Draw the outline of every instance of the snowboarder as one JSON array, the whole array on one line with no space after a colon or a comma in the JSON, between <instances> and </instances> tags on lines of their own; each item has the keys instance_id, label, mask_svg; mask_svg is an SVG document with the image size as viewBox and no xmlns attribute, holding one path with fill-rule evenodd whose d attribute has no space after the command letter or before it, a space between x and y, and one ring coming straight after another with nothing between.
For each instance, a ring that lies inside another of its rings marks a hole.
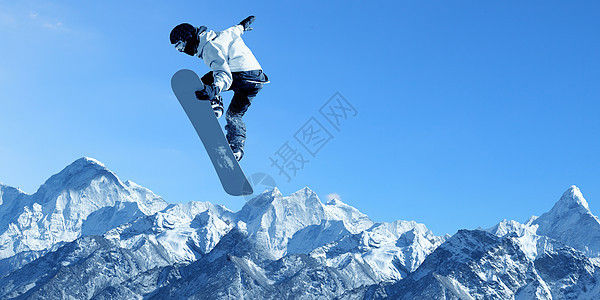
<instances>
[{"instance_id":1,"label":"snowboarder","mask_svg":"<svg viewBox=\"0 0 600 300\"><path fill-rule=\"evenodd\" d=\"M170 33L170 41L178 51L201 58L212 71L204 75L201 79L205 86L204 90L196 91L196 97L200 100L209 100L218 119L223 113L223 101L220 93L229 90L233 90L234 94L226 113L226 138L238 162L243 156L246 137L246 128L242 118L254 98L268 80L256 58L242 40L241 35L246 31L252 30L250 24L255 20L255 16L249 16L237 25L220 32L209 30L205 26L195 27L187 23L178 24Z\"/></svg>"}]
</instances>

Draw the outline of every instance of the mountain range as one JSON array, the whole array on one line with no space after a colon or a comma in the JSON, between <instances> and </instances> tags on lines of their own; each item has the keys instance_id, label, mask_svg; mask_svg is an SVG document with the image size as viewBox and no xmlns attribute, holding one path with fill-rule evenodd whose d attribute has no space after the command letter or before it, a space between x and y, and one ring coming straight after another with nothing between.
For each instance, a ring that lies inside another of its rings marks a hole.
<instances>
[{"instance_id":1,"label":"mountain range","mask_svg":"<svg viewBox=\"0 0 600 300\"><path fill-rule=\"evenodd\" d=\"M523 222L504 220L489 229L461 230L453 235L436 236L424 225L413 221L375 222L366 215L336 198L324 204L309 187L285 197L276 187L248 201L238 213L208 202L169 203L151 191L130 181L123 182L100 162L91 158L81 158L47 180L36 193L29 195L15 188L0 184L0 299L349 299L600 299L600 221L590 210L587 202L576 186L571 186L548 212Z\"/></svg>"}]
</instances>

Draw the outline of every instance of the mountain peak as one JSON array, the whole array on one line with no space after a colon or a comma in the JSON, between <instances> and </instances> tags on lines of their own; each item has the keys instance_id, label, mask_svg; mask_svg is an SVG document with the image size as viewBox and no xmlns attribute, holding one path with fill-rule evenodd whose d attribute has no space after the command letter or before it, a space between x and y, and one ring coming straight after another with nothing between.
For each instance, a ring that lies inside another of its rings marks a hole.
<instances>
[{"instance_id":1,"label":"mountain peak","mask_svg":"<svg viewBox=\"0 0 600 300\"><path fill-rule=\"evenodd\" d=\"M275 200L275 199L283 197L283 195L279 190L279 189L275 187L271 190L267 190L255 197L248 201L244 206L245 208L246 206L253 207L267 207L271 205Z\"/></svg>"},{"instance_id":2,"label":"mountain peak","mask_svg":"<svg viewBox=\"0 0 600 300\"><path fill-rule=\"evenodd\" d=\"M583 207L587 211L589 211L589 206L578 187L574 185L564 192L562 196L553 209L557 208L566 209L577 209Z\"/></svg>"},{"instance_id":3,"label":"mountain peak","mask_svg":"<svg viewBox=\"0 0 600 300\"><path fill-rule=\"evenodd\" d=\"M538 223L545 219L551 218L561 222L561 223L566 221L571 220L577 216L591 216L595 218L592 213L587 202L579 189L574 185L564 192L559 201L557 201L551 210L543 215L533 223Z\"/></svg>"},{"instance_id":4,"label":"mountain peak","mask_svg":"<svg viewBox=\"0 0 600 300\"><path fill-rule=\"evenodd\" d=\"M537 234L550 237L558 240L570 246L583 252L590 257L596 257L600 256L600 221L590 210L587 202L584 198L580 190L575 186L571 186L549 212L543 214L538 218L531 222L532 225L538 225Z\"/></svg>"},{"instance_id":5,"label":"mountain peak","mask_svg":"<svg viewBox=\"0 0 600 300\"><path fill-rule=\"evenodd\" d=\"M102 163L95 159L87 157L82 157L72 163L56 174L50 177L40 188L39 192L49 192L48 189L58 190L67 189L79 189L83 186L87 185L95 178L101 176L105 176L112 179L116 182L120 183L120 181L116 175L105 167Z\"/></svg>"},{"instance_id":6,"label":"mountain peak","mask_svg":"<svg viewBox=\"0 0 600 300\"><path fill-rule=\"evenodd\" d=\"M305 187L300 190L290 195L291 197L295 196L306 197L317 197L317 194L308 187Z\"/></svg>"},{"instance_id":7,"label":"mountain peak","mask_svg":"<svg viewBox=\"0 0 600 300\"><path fill-rule=\"evenodd\" d=\"M90 165L95 165L105 168L105 165L99 161L93 158L87 157L82 157L74 162L74 164L77 163L85 164Z\"/></svg>"},{"instance_id":8,"label":"mountain peak","mask_svg":"<svg viewBox=\"0 0 600 300\"><path fill-rule=\"evenodd\" d=\"M109 173L116 177L116 175L107 168L104 164L97 160L89 157L83 157L78 159L69 165L58 174L79 174L82 172L89 172L93 170L96 174L100 173L104 174Z\"/></svg>"}]
</instances>

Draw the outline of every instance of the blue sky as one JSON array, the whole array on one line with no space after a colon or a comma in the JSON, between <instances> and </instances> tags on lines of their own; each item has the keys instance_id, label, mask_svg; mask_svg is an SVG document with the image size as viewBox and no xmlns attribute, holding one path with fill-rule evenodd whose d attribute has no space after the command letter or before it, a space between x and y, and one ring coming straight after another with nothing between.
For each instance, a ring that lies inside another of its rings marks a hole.
<instances>
[{"instance_id":1,"label":"blue sky","mask_svg":"<svg viewBox=\"0 0 600 300\"><path fill-rule=\"evenodd\" d=\"M412 220L424 223L437 234L453 233L462 228L490 227L504 218L524 221L532 214L538 215L548 210L571 184L580 187L595 214L600 193L599 158L600 34L599 2L593 1L296 1L231 1L225 5L218 1L0 1L0 181L32 194L51 175L85 155L102 161L123 180L130 180L149 188L170 202L211 201L237 211L247 199L225 195L202 145L170 89L170 76L181 68L191 68L201 75L209 70L201 61L176 52L167 39L171 28L183 21L221 31L250 15L257 15L253 30L243 36L272 82L262 90L247 113L248 139L242 165L247 175L265 173L273 177L285 195L307 186L316 191L324 202L333 193L377 221ZM332 136L313 157L293 136L312 118L321 124ZM290 180L271 165L271 159L286 144L309 160ZM318 111L338 91L358 113L347 116L336 131ZM232 95L225 92L226 104Z\"/></svg>"}]
</instances>

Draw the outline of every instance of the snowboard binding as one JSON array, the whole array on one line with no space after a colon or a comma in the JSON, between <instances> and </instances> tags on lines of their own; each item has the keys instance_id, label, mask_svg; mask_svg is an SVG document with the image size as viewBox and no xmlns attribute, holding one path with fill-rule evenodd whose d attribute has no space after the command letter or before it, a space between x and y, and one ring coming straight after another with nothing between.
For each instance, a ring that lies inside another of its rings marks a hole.
<instances>
[{"instance_id":1,"label":"snowboard binding","mask_svg":"<svg viewBox=\"0 0 600 300\"><path fill-rule=\"evenodd\" d=\"M220 95L216 95L212 100L210 100L199 92L196 92L196 99L203 101L209 100L212 108L215 113L215 115L217 119L221 117L223 115L224 111L223 101L221 96Z\"/></svg>"},{"instance_id":2,"label":"snowboard binding","mask_svg":"<svg viewBox=\"0 0 600 300\"><path fill-rule=\"evenodd\" d=\"M233 154L237 161L240 161L242 158L244 154L244 153L243 149L239 148L238 149L232 148Z\"/></svg>"},{"instance_id":3,"label":"snowboard binding","mask_svg":"<svg viewBox=\"0 0 600 300\"><path fill-rule=\"evenodd\" d=\"M213 109L215 113L215 115L217 119L221 117L222 116L224 112L223 101L221 96L219 95L212 100L210 100L211 104L211 106Z\"/></svg>"}]
</instances>

